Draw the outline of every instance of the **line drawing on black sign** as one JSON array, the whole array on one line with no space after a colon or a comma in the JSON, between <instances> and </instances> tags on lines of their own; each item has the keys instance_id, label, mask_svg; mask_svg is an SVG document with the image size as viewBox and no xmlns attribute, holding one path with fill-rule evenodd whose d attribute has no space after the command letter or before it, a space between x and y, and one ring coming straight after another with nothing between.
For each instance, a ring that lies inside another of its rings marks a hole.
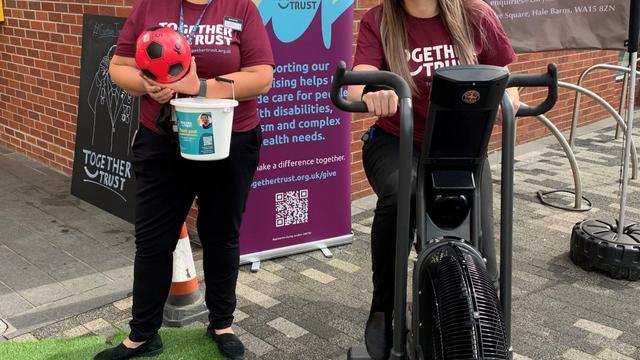
<instances>
[{"instance_id":1,"label":"line drawing on black sign","mask_svg":"<svg viewBox=\"0 0 640 360\"><path fill-rule=\"evenodd\" d=\"M92 34L93 38L100 38L98 39L107 38L118 38L120 31L118 23L112 25L108 24L96 23L94 26ZM111 25L112 27L108 26Z\"/></svg>"},{"instance_id":2,"label":"line drawing on black sign","mask_svg":"<svg viewBox=\"0 0 640 360\"><path fill-rule=\"evenodd\" d=\"M101 115L100 110L106 110L109 116L111 123L111 127L110 152L113 152L113 138L119 121L129 127L128 134L130 139L132 123L131 119L133 111L134 101L134 97L113 83L108 72L110 61L115 52L116 45L112 45L100 62L89 91L88 98L89 107L93 113L93 124L91 144L94 145L96 124L96 117ZM131 148L127 147L127 155Z\"/></svg>"}]
</instances>

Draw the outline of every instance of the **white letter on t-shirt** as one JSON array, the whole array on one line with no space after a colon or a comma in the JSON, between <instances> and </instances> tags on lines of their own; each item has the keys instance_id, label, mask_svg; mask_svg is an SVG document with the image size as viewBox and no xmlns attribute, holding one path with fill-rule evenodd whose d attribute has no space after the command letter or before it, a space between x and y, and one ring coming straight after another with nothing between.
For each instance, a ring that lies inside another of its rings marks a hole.
<instances>
[{"instance_id":1,"label":"white letter on t-shirt","mask_svg":"<svg viewBox=\"0 0 640 360\"><path fill-rule=\"evenodd\" d=\"M426 75L428 79L429 78L432 76L432 71L434 64L432 63L426 63L425 62L424 67L426 71Z\"/></svg>"},{"instance_id":2,"label":"white letter on t-shirt","mask_svg":"<svg viewBox=\"0 0 640 360\"><path fill-rule=\"evenodd\" d=\"M216 25L204 25L205 27L204 33L207 34L214 34L216 29Z\"/></svg>"},{"instance_id":3,"label":"white letter on t-shirt","mask_svg":"<svg viewBox=\"0 0 640 360\"><path fill-rule=\"evenodd\" d=\"M421 63L424 62L423 58L423 54L420 53L425 50L421 49L423 48L417 48L413 50L412 49L411 57L413 61L417 63Z\"/></svg>"},{"instance_id":4,"label":"white letter on t-shirt","mask_svg":"<svg viewBox=\"0 0 640 360\"><path fill-rule=\"evenodd\" d=\"M194 45L204 45L204 35L200 34L196 34L194 37Z\"/></svg>"},{"instance_id":5,"label":"white letter on t-shirt","mask_svg":"<svg viewBox=\"0 0 640 360\"><path fill-rule=\"evenodd\" d=\"M425 62L430 62L434 60L432 54L432 47L425 47L424 49L424 53L423 57Z\"/></svg>"},{"instance_id":6,"label":"white letter on t-shirt","mask_svg":"<svg viewBox=\"0 0 640 360\"><path fill-rule=\"evenodd\" d=\"M177 24L175 23L169 23L165 22L163 23L159 23L160 26L168 27L173 29L176 30L177 30Z\"/></svg>"},{"instance_id":7,"label":"white letter on t-shirt","mask_svg":"<svg viewBox=\"0 0 640 360\"><path fill-rule=\"evenodd\" d=\"M445 45L444 50L444 54L445 58L447 58L451 59L455 58L454 48L453 45Z\"/></svg>"},{"instance_id":8,"label":"white letter on t-shirt","mask_svg":"<svg viewBox=\"0 0 640 360\"><path fill-rule=\"evenodd\" d=\"M441 51L443 47L443 45L437 45L439 46L435 46L431 49L435 50L436 54L435 60L441 60L442 58L442 53Z\"/></svg>"}]
</instances>

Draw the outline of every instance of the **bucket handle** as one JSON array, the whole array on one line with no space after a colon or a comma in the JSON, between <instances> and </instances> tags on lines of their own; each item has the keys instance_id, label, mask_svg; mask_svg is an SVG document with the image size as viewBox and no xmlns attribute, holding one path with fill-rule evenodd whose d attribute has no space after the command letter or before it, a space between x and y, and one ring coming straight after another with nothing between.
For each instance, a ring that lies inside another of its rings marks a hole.
<instances>
[{"instance_id":1,"label":"bucket handle","mask_svg":"<svg viewBox=\"0 0 640 360\"><path fill-rule=\"evenodd\" d=\"M231 79L229 79L222 77L216 77L214 78L216 81L223 82L230 84L232 89L232 98L235 102L235 81Z\"/></svg>"}]
</instances>

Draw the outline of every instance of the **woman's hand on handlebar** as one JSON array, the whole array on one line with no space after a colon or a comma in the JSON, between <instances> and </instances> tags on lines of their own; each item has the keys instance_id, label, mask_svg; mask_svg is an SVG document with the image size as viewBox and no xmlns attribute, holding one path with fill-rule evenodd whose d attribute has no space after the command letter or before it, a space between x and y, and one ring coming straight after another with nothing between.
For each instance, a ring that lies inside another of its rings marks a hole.
<instances>
[{"instance_id":1,"label":"woman's hand on handlebar","mask_svg":"<svg viewBox=\"0 0 640 360\"><path fill-rule=\"evenodd\" d=\"M397 111L398 105L398 97L394 90L382 90L381 91L371 92L367 93L362 96L362 100L367 106L368 111L378 116L386 117L394 115Z\"/></svg>"},{"instance_id":2,"label":"woman's hand on handlebar","mask_svg":"<svg viewBox=\"0 0 640 360\"><path fill-rule=\"evenodd\" d=\"M377 91L369 92L363 95L364 85L352 85L348 87L347 101L363 101L367 106L368 111L378 116L391 116L397 112L398 96L394 91L388 90ZM375 66L364 64L354 66L353 71L377 71L378 70Z\"/></svg>"},{"instance_id":3,"label":"woman's hand on handlebar","mask_svg":"<svg viewBox=\"0 0 640 360\"><path fill-rule=\"evenodd\" d=\"M515 114L517 113L520 107L520 102L518 89L516 88L507 88L506 91L510 98L513 107L514 113Z\"/></svg>"},{"instance_id":4,"label":"woman's hand on handlebar","mask_svg":"<svg viewBox=\"0 0 640 360\"><path fill-rule=\"evenodd\" d=\"M519 93L518 89L514 87L515 88L508 88L507 87L506 92L509 97L510 98L513 109L513 115L517 114L521 104L520 102ZM502 124L502 111L501 106L499 106L496 119L496 123L500 125Z\"/></svg>"}]
</instances>

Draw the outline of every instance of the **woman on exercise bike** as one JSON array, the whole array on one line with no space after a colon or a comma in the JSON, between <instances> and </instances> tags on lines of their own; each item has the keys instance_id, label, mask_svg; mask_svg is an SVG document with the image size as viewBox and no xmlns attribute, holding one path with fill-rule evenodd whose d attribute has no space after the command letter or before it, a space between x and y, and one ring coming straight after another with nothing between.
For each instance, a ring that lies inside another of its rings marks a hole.
<instances>
[{"instance_id":1,"label":"woman on exercise bike","mask_svg":"<svg viewBox=\"0 0 640 360\"><path fill-rule=\"evenodd\" d=\"M407 81L413 92L414 140L415 147L413 162L415 174L428 111L431 80L436 68L461 64L482 64L506 67L515 60L515 53L493 10L482 0L385 0L383 4L370 9L361 19L353 71L388 70L399 75ZM361 100L365 102L369 111L379 117L363 136L363 166L370 184L378 198L371 233L372 276L374 289L370 312L365 331L365 343L370 356L375 359L388 359L392 341L392 326L397 198L399 138L399 117L397 113L398 98L394 91L375 87L349 86L348 99L354 101ZM491 172L486 161L480 181L482 208L481 230L488 246L494 246L493 233ZM509 94L516 110L519 104L517 90L509 89ZM496 262L486 265L490 275L497 281Z\"/></svg>"}]
</instances>

